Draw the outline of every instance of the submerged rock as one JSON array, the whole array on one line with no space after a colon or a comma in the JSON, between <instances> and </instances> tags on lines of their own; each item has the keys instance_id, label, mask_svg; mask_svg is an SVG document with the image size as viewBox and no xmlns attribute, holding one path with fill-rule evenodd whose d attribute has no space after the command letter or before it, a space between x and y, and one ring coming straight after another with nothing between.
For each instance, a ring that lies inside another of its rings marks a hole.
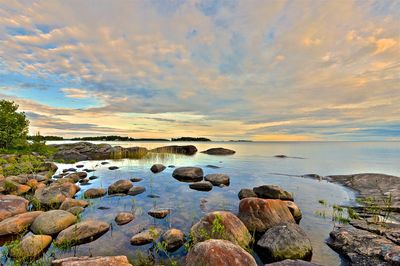
<instances>
[{"instance_id":1,"label":"submerged rock","mask_svg":"<svg viewBox=\"0 0 400 266\"><path fill-rule=\"evenodd\" d=\"M246 227L240 219L230 212L224 211L217 211L206 214L200 221L193 225L190 231L193 243L201 242L211 238L212 239L223 239L228 240L235 244L239 245L244 248L247 248L250 243L252 238L249 232ZM218 226L220 230L214 230Z\"/></svg>"},{"instance_id":2,"label":"submerged rock","mask_svg":"<svg viewBox=\"0 0 400 266\"><path fill-rule=\"evenodd\" d=\"M121 212L116 216L115 221L118 225L123 225L128 223L134 219L134 214L130 212Z\"/></svg>"},{"instance_id":3,"label":"submerged rock","mask_svg":"<svg viewBox=\"0 0 400 266\"><path fill-rule=\"evenodd\" d=\"M148 214L151 216L158 219L162 219L166 217L170 212L170 210L168 209L152 209L154 210L150 210L149 209Z\"/></svg>"},{"instance_id":4,"label":"submerged rock","mask_svg":"<svg viewBox=\"0 0 400 266\"><path fill-rule=\"evenodd\" d=\"M204 177L205 180L210 182L215 186L226 185L227 187L230 183L230 178L228 175L224 174L209 174Z\"/></svg>"},{"instance_id":5,"label":"submerged rock","mask_svg":"<svg viewBox=\"0 0 400 266\"><path fill-rule=\"evenodd\" d=\"M174 251L181 247L184 243L185 241L185 237L184 233L180 230L172 228L165 232L162 236L162 241L165 241L167 251Z\"/></svg>"},{"instance_id":6,"label":"submerged rock","mask_svg":"<svg viewBox=\"0 0 400 266\"><path fill-rule=\"evenodd\" d=\"M143 178L140 178L134 177L129 179L131 180L129 181L134 182L139 182L143 180Z\"/></svg>"},{"instance_id":7,"label":"submerged rock","mask_svg":"<svg viewBox=\"0 0 400 266\"><path fill-rule=\"evenodd\" d=\"M131 238L130 243L133 245L141 245L148 244L158 239L162 231L158 228L150 228L135 235Z\"/></svg>"},{"instance_id":8,"label":"submerged rock","mask_svg":"<svg viewBox=\"0 0 400 266\"><path fill-rule=\"evenodd\" d=\"M84 197L87 198L96 198L104 196L107 193L105 189L101 188L90 188L84 192Z\"/></svg>"},{"instance_id":9,"label":"submerged rock","mask_svg":"<svg viewBox=\"0 0 400 266\"><path fill-rule=\"evenodd\" d=\"M139 186L134 186L130 188L127 194L133 196L135 196L142 193L146 191L145 187Z\"/></svg>"},{"instance_id":10,"label":"submerged rock","mask_svg":"<svg viewBox=\"0 0 400 266\"><path fill-rule=\"evenodd\" d=\"M23 238L21 242L11 248L9 253L10 257L25 260L39 257L47 248L51 243L52 241L52 237L48 235L30 235L24 238Z\"/></svg>"},{"instance_id":11,"label":"submerged rock","mask_svg":"<svg viewBox=\"0 0 400 266\"><path fill-rule=\"evenodd\" d=\"M264 185L257 187L253 188L253 190L257 195L259 198L270 199L277 199L293 201L293 196L291 193L284 190L280 187L275 185Z\"/></svg>"},{"instance_id":12,"label":"submerged rock","mask_svg":"<svg viewBox=\"0 0 400 266\"><path fill-rule=\"evenodd\" d=\"M219 147L220 148L211 148L207 150L200 152L203 153L211 155L230 155L235 154L235 151L233 150L228 149Z\"/></svg>"},{"instance_id":13,"label":"submerged rock","mask_svg":"<svg viewBox=\"0 0 400 266\"><path fill-rule=\"evenodd\" d=\"M36 234L52 235L56 234L75 223L76 223L77 219L74 215L69 212L62 210L50 210L52 211L45 212L39 215L34 221L31 226L31 231Z\"/></svg>"},{"instance_id":14,"label":"submerged rock","mask_svg":"<svg viewBox=\"0 0 400 266\"><path fill-rule=\"evenodd\" d=\"M110 226L108 223L100 221L94 220L85 220L87 221L80 222L65 229L59 233L55 242L58 245L62 245L66 244L70 245L77 245L93 241L108 231Z\"/></svg>"},{"instance_id":15,"label":"submerged rock","mask_svg":"<svg viewBox=\"0 0 400 266\"><path fill-rule=\"evenodd\" d=\"M162 164L155 164L153 165L152 166L150 170L154 173L158 173L161 172L167 168Z\"/></svg>"},{"instance_id":16,"label":"submerged rock","mask_svg":"<svg viewBox=\"0 0 400 266\"><path fill-rule=\"evenodd\" d=\"M238 216L245 225L250 232L254 232L258 235L262 234L269 229L273 227L282 223L295 223L295 221L286 204L286 203L280 200L267 199L253 198L245 198L240 201L239 206L239 212Z\"/></svg>"},{"instance_id":17,"label":"submerged rock","mask_svg":"<svg viewBox=\"0 0 400 266\"><path fill-rule=\"evenodd\" d=\"M108 194L117 194L121 193L125 194L128 193L128 192L133 185L129 180L118 180L109 186L108 190Z\"/></svg>"},{"instance_id":18,"label":"submerged rock","mask_svg":"<svg viewBox=\"0 0 400 266\"><path fill-rule=\"evenodd\" d=\"M201 168L197 167L179 167L174 170L172 176L176 179L183 182L197 182L203 180L203 171Z\"/></svg>"},{"instance_id":19,"label":"submerged rock","mask_svg":"<svg viewBox=\"0 0 400 266\"><path fill-rule=\"evenodd\" d=\"M107 168L110 170L116 170L120 168L116 166L115 166L111 166Z\"/></svg>"},{"instance_id":20,"label":"submerged rock","mask_svg":"<svg viewBox=\"0 0 400 266\"><path fill-rule=\"evenodd\" d=\"M0 236L11 235L16 235L21 233L25 231L33 222L39 215L43 213L43 211L32 211L34 212L29 212L18 214L14 216L8 218L0 222Z\"/></svg>"},{"instance_id":21,"label":"submerged rock","mask_svg":"<svg viewBox=\"0 0 400 266\"><path fill-rule=\"evenodd\" d=\"M189 185L190 188L195 190L204 191L211 191L213 186L211 182L207 181L201 181L199 182L193 183Z\"/></svg>"},{"instance_id":22,"label":"submerged rock","mask_svg":"<svg viewBox=\"0 0 400 266\"><path fill-rule=\"evenodd\" d=\"M195 146L191 145L185 145L181 146L175 145L171 145L169 146L165 146L156 148L151 150L151 152L160 153L171 153L188 155L192 155L196 153L197 152L197 148Z\"/></svg>"},{"instance_id":23,"label":"submerged rock","mask_svg":"<svg viewBox=\"0 0 400 266\"><path fill-rule=\"evenodd\" d=\"M186 266L210 265L227 266L256 266L257 264L254 258L249 253L239 246L232 243L230 241L217 239L211 239L204 242L200 242L193 246L186 257Z\"/></svg>"},{"instance_id":24,"label":"submerged rock","mask_svg":"<svg viewBox=\"0 0 400 266\"><path fill-rule=\"evenodd\" d=\"M256 193L251 189L241 189L238 194L239 199L242 199L252 197L258 197Z\"/></svg>"},{"instance_id":25,"label":"submerged rock","mask_svg":"<svg viewBox=\"0 0 400 266\"><path fill-rule=\"evenodd\" d=\"M304 231L296 224L290 223L288 224L283 224L275 226L266 231L259 241L257 243L257 252L261 259L265 262L282 261L280 260L290 259L311 260L312 254L312 249L311 242Z\"/></svg>"},{"instance_id":26,"label":"submerged rock","mask_svg":"<svg viewBox=\"0 0 400 266\"><path fill-rule=\"evenodd\" d=\"M52 262L52 266L111 266L115 265L122 266L132 266L129 262L126 256L111 256L103 257L97 256L95 257L84 256L80 257L73 257L65 258L54 260Z\"/></svg>"},{"instance_id":27,"label":"submerged rock","mask_svg":"<svg viewBox=\"0 0 400 266\"><path fill-rule=\"evenodd\" d=\"M28 207L29 201L19 196L11 195L0 195L0 221L1 221L12 216L26 212Z\"/></svg>"}]
</instances>

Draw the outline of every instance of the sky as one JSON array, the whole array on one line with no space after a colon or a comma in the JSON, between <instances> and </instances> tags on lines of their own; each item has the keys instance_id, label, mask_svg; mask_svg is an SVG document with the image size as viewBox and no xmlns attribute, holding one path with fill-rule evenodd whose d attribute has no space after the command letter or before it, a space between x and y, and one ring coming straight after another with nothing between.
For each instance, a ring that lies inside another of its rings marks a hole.
<instances>
[{"instance_id":1,"label":"sky","mask_svg":"<svg viewBox=\"0 0 400 266\"><path fill-rule=\"evenodd\" d=\"M118 0L20 1L0 0L0 98L15 101L30 120L30 133L71 137L106 135L113 134L132 137L167 138L183 136L206 137L216 140L244 139L263 141L334 141L339 140L370 141L400 140L400 0L394 0L326 0L322 1L286 0L138 0L134 1Z\"/></svg>"}]
</instances>

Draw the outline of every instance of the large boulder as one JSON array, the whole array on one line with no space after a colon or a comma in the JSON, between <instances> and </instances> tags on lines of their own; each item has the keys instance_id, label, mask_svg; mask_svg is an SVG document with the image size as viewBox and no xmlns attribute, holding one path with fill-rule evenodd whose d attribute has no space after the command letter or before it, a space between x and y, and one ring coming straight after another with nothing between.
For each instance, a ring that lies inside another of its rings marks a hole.
<instances>
[{"instance_id":1,"label":"large boulder","mask_svg":"<svg viewBox=\"0 0 400 266\"><path fill-rule=\"evenodd\" d=\"M69 198L67 198L67 199L63 201L59 209L63 210L67 210L73 207L82 207L84 208L88 206L90 204L85 200L80 200Z\"/></svg>"},{"instance_id":2,"label":"large boulder","mask_svg":"<svg viewBox=\"0 0 400 266\"><path fill-rule=\"evenodd\" d=\"M127 194L131 187L133 187L133 184L128 180L118 180L109 186L108 190L108 194Z\"/></svg>"},{"instance_id":3,"label":"large boulder","mask_svg":"<svg viewBox=\"0 0 400 266\"><path fill-rule=\"evenodd\" d=\"M9 253L10 257L16 258L22 260L26 260L36 258L40 256L47 248L51 243L52 241L52 237L48 235L30 235L22 239L22 241L17 244L10 249Z\"/></svg>"},{"instance_id":4,"label":"large boulder","mask_svg":"<svg viewBox=\"0 0 400 266\"><path fill-rule=\"evenodd\" d=\"M174 251L181 247L184 243L185 241L185 237L184 233L180 230L172 228L162 234L162 242L163 240L166 244L166 250L169 251Z\"/></svg>"},{"instance_id":5,"label":"large boulder","mask_svg":"<svg viewBox=\"0 0 400 266\"><path fill-rule=\"evenodd\" d=\"M67 182L63 183L54 183L47 187L41 188L36 190L35 193L35 198L42 204L46 206L54 207L58 208L63 201L67 198L72 198L80 188L76 186L77 185Z\"/></svg>"},{"instance_id":6,"label":"large boulder","mask_svg":"<svg viewBox=\"0 0 400 266\"><path fill-rule=\"evenodd\" d=\"M110 227L108 223L100 221L94 220L85 220L87 221L80 222L65 229L59 233L55 242L56 245L61 245L65 244L72 245L77 245L93 241L108 231Z\"/></svg>"},{"instance_id":7,"label":"large boulder","mask_svg":"<svg viewBox=\"0 0 400 266\"><path fill-rule=\"evenodd\" d=\"M42 211L35 211L31 212L28 212L16 215L8 218L0 222L0 236L11 235L16 235L21 233L25 231L33 222L39 215L43 213Z\"/></svg>"},{"instance_id":8,"label":"large boulder","mask_svg":"<svg viewBox=\"0 0 400 266\"><path fill-rule=\"evenodd\" d=\"M284 190L278 186L274 185L264 185L257 187L253 188L253 190L257 195L259 198L270 199L276 199L293 201L293 196L291 193Z\"/></svg>"},{"instance_id":9,"label":"large boulder","mask_svg":"<svg viewBox=\"0 0 400 266\"><path fill-rule=\"evenodd\" d=\"M235 244L239 245L244 248L248 247L252 239L252 238L248 230L241 220L233 214L229 212L225 211L216 211L207 214L198 222L192 226L191 230L191 234L193 243L201 242L206 240L210 238L215 239L223 239L228 240Z\"/></svg>"},{"instance_id":10,"label":"large boulder","mask_svg":"<svg viewBox=\"0 0 400 266\"><path fill-rule=\"evenodd\" d=\"M183 182L197 182L203 180L203 171L201 168L197 167L179 167L174 170L172 176L176 179Z\"/></svg>"},{"instance_id":11,"label":"large boulder","mask_svg":"<svg viewBox=\"0 0 400 266\"><path fill-rule=\"evenodd\" d=\"M107 193L105 189L101 188L90 188L84 192L84 197L87 198L96 198L104 196Z\"/></svg>"},{"instance_id":12,"label":"large boulder","mask_svg":"<svg viewBox=\"0 0 400 266\"><path fill-rule=\"evenodd\" d=\"M165 169L167 169L165 168L167 167L162 164L154 164L150 169L153 173L157 173L161 172Z\"/></svg>"},{"instance_id":13,"label":"large boulder","mask_svg":"<svg viewBox=\"0 0 400 266\"><path fill-rule=\"evenodd\" d=\"M254 258L245 250L239 246L234 244L230 241L217 239L211 239L204 242L200 242L193 246L186 257L186 266L196 266L200 265L205 266L212 266L216 265L221 266L256 266L257 264Z\"/></svg>"},{"instance_id":14,"label":"large boulder","mask_svg":"<svg viewBox=\"0 0 400 266\"><path fill-rule=\"evenodd\" d=\"M103 257L97 256L95 257L84 256L80 257L71 257L54 260L53 260L51 265L54 266L115 266L132 266L129 262L126 256L111 256Z\"/></svg>"},{"instance_id":15,"label":"large boulder","mask_svg":"<svg viewBox=\"0 0 400 266\"><path fill-rule=\"evenodd\" d=\"M0 195L0 221L1 221L14 215L26 212L28 207L29 201L19 196L11 195Z\"/></svg>"},{"instance_id":16,"label":"large boulder","mask_svg":"<svg viewBox=\"0 0 400 266\"><path fill-rule=\"evenodd\" d=\"M290 223L288 224L283 224L275 226L266 231L257 243L257 252L263 261L264 262L270 262L279 261L287 259L311 260L312 254L312 249L311 242L304 231L296 224Z\"/></svg>"},{"instance_id":17,"label":"large boulder","mask_svg":"<svg viewBox=\"0 0 400 266\"><path fill-rule=\"evenodd\" d=\"M192 155L196 153L197 152L197 148L195 146L191 145L177 146L179 145L172 145L168 146L165 146L156 148L151 150L151 152L160 153L171 153L188 155Z\"/></svg>"},{"instance_id":18,"label":"large boulder","mask_svg":"<svg viewBox=\"0 0 400 266\"><path fill-rule=\"evenodd\" d=\"M265 199L255 198L245 198L240 201L239 206L239 212L238 216L240 219L246 226L251 233L255 232L258 236L266 231L271 228L282 223L295 223L295 221L286 204L286 203L280 200Z\"/></svg>"},{"instance_id":19,"label":"large boulder","mask_svg":"<svg viewBox=\"0 0 400 266\"><path fill-rule=\"evenodd\" d=\"M52 211L45 212L39 215L34 221L31 226L31 231L36 234L54 235L58 233L73 224L76 223L77 219L74 215L69 212L62 210L50 210Z\"/></svg>"},{"instance_id":20,"label":"large boulder","mask_svg":"<svg viewBox=\"0 0 400 266\"><path fill-rule=\"evenodd\" d=\"M135 235L131 238L130 243L133 245L143 245L151 243L157 239L158 239L162 231L158 228L152 228L145 230Z\"/></svg>"},{"instance_id":21,"label":"large boulder","mask_svg":"<svg viewBox=\"0 0 400 266\"><path fill-rule=\"evenodd\" d=\"M227 187L230 183L230 178L228 175L224 174L209 174L204 177L205 180L210 182L215 186L226 185Z\"/></svg>"},{"instance_id":22,"label":"large boulder","mask_svg":"<svg viewBox=\"0 0 400 266\"><path fill-rule=\"evenodd\" d=\"M233 150L228 149L219 147L220 148L211 148L207 150L200 152L203 153L211 155L230 155L235 154L235 151Z\"/></svg>"}]
</instances>

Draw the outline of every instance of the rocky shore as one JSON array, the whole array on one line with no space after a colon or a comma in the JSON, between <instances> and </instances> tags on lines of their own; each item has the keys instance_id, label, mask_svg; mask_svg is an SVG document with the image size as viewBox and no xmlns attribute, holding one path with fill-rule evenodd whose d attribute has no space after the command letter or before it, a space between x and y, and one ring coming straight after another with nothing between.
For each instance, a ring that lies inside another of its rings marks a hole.
<instances>
[{"instance_id":1,"label":"rocky shore","mask_svg":"<svg viewBox=\"0 0 400 266\"><path fill-rule=\"evenodd\" d=\"M147 227L131 235L130 244L136 246L152 243L166 252L173 252L184 246L187 250L184 265L256 265L261 263L275 265L316 265L311 262L313 251L310 239L299 225L303 216L292 193L278 186L266 184L252 188L244 188L238 191L239 202L237 214L226 211L216 211L205 213L203 217L196 221L187 233L177 228L170 228L166 232L163 228ZM2 155L2 173L0 177L0 239L20 235L19 241L8 248L7 255L15 261L31 262L38 258L51 246L62 248L75 246L94 241L110 231L112 225L100 219L80 219L80 214L92 203L92 199L115 195L133 197L146 191L146 187L135 185L141 178L119 179L106 188L92 187L84 191L82 199L77 199L76 195L89 180L85 165L77 164L74 168L58 169L56 164L36 155L32 155L35 160L35 171L12 175L4 174L4 169L8 169L14 164L21 165L27 161L26 157ZM357 214L348 224L336 226L331 233L327 244L348 259L351 265L398 265L400 261L400 227L398 221L400 177L378 174L364 174L322 177L314 174L303 177L328 180L354 189L360 194L360 206L353 207ZM86 160L118 158L139 158L149 153L165 152L192 155L197 152L197 148L191 145L183 146L168 146L149 150L140 147L126 148L104 144L81 143L56 145L57 151L53 158L65 160ZM209 191L217 187L221 189L230 185L230 177L222 173L204 174L203 168L188 166L175 167L170 179L186 183L192 190ZM131 265L126 256L111 256L109 257L75 257L51 260L53 265ZM135 219L135 212L116 212L114 220L117 226L125 226ZM172 214L170 209L156 207L147 211L147 215L157 219L165 219ZM203 152L210 155L232 155L235 151L219 148ZM161 164L155 164L147 170L155 175L168 168ZM116 168L108 167L105 162L101 164L110 171ZM252 254L256 254L257 261Z\"/></svg>"}]
</instances>

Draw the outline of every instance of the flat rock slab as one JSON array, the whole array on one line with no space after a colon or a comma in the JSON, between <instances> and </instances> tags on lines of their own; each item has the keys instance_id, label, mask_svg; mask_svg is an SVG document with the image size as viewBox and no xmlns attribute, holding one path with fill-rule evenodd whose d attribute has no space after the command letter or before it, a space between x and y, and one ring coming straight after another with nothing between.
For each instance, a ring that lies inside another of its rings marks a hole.
<instances>
[{"instance_id":1,"label":"flat rock slab","mask_svg":"<svg viewBox=\"0 0 400 266\"><path fill-rule=\"evenodd\" d=\"M45 212L39 215L34 221L31 226L31 229L33 233L37 234L52 235L56 234L75 223L76 223L77 219L74 215L69 212L62 210L50 210L52 211Z\"/></svg>"},{"instance_id":2,"label":"flat rock slab","mask_svg":"<svg viewBox=\"0 0 400 266\"><path fill-rule=\"evenodd\" d=\"M52 266L115 266L132 266L129 262L126 256L113 256L103 257L97 256L99 257L92 257L85 256L81 257L72 257L55 260L52 261Z\"/></svg>"},{"instance_id":3,"label":"flat rock slab","mask_svg":"<svg viewBox=\"0 0 400 266\"><path fill-rule=\"evenodd\" d=\"M80 222L65 229L59 233L55 242L58 245L68 244L69 245L77 245L93 241L108 231L110 227L108 223L100 221L94 220L85 220L87 221Z\"/></svg>"},{"instance_id":4,"label":"flat rock slab","mask_svg":"<svg viewBox=\"0 0 400 266\"><path fill-rule=\"evenodd\" d=\"M203 171L201 168L197 167L179 167L174 170L172 176L176 179L182 182L197 182L203 180Z\"/></svg>"},{"instance_id":5,"label":"flat rock slab","mask_svg":"<svg viewBox=\"0 0 400 266\"><path fill-rule=\"evenodd\" d=\"M211 148L207 150L200 152L210 155L231 155L237 153L233 150L228 149L220 147L218 148Z\"/></svg>"},{"instance_id":6,"label":"flat rock slab","mask_svg":"<svg viewBox=\"0 0 400 266\"><path fill-rule=\"evenodd\" d=\"M1 221L14 215L26 212L28 207L29 201L19 196L11 195L0 195L0 221Z\"/></svg>"}]
</instances>

